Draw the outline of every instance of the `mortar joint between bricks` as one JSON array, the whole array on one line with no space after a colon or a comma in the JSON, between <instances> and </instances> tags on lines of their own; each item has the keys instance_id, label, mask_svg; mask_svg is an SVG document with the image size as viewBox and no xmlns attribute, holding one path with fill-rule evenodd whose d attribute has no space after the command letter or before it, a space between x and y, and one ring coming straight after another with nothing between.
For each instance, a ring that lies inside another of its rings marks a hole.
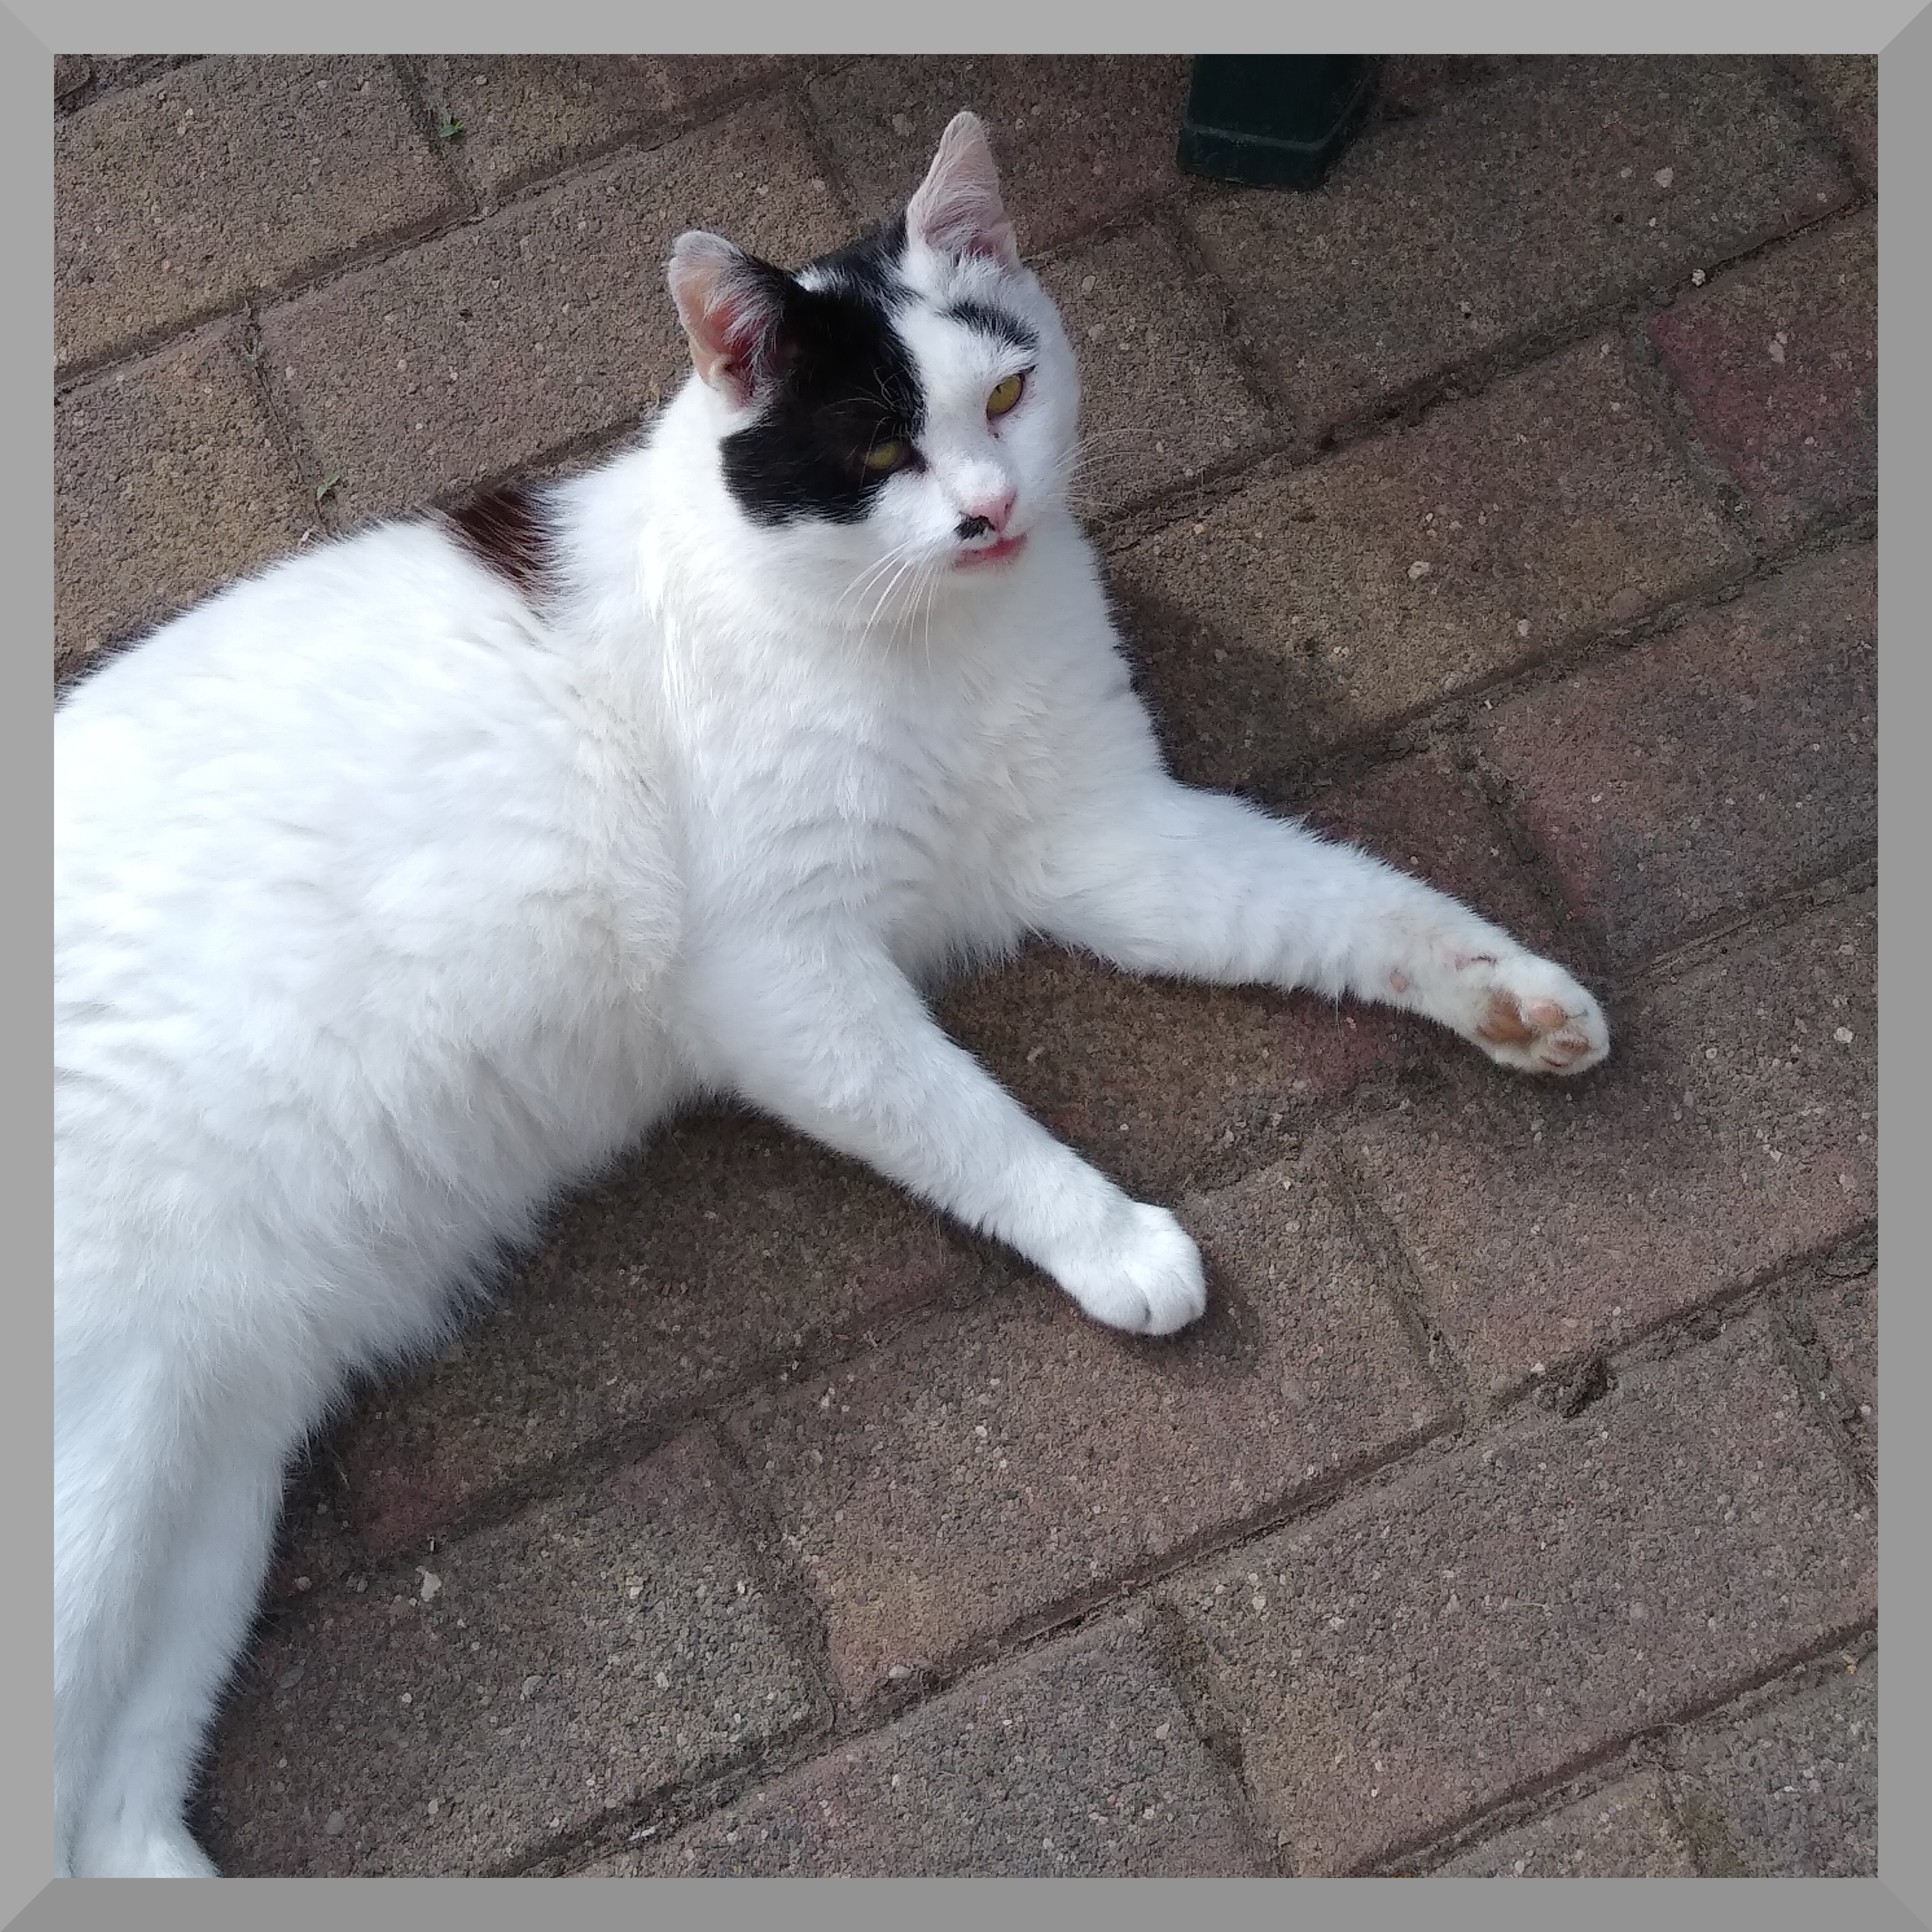
<instances>
[{"instance_id":1,"label":"mortar joint between bricks","mask_svg":"<svg viewBox=\"0 0 1932 1932\"><path fill-rule=\"evenodd\" d=\"M343 1472L343 1486L349 1500L344 1517L366 1559L348 1575L316 1591L309 1601L362 1585L364 1591L377 1591L394 1582L412 1588L417 1560L428 1541L442 1545L460 1542L501 1526L542 1504L557 1500L606 1480L617 1471L662 1449L695 1426L704 1426L704 1419L680 1413L670 1418L655 1418L635 1428L598 1438L544 1460L519 1468L513 1477L492 1484L394 1548L377 1555L370 1552L355 1503L357 1486L332 1447L328 1453Z\"/></svg>"},{"instance_id":2,"label":"mortar joint between bricks","mask_svg":"<svg viewBox=\"0 0 1932 1932\"><path fill-rule=\"evenodd\" d=\"M1377 396L1304 438L1316 459L1394 429L1418 428L1438 406L1474 399L1501 382L1599 337L1610 335L1630 347L1652 316L1694 292L1689 266L1667 284L1624 286L1591 304L1539 326L1504 337L1466 358ZM1707 276L1744 266L1792 241L1813 227L1856 211L1852 201L1828 205L1791 230L1745 242L1726 254L1714 253L1699 264ZM1239 317L1231 298L1230 314Z\"/></svg>"},{"instance_id":3,"label":"mortar joint between bricks","mask_svg":"<svg viewBox=\"0 0 1932 1932\"><path fill-rule=\"evenodd\" d=\"M634 156L653 153L711 128L740 110L765 100L788 100L802 112L798 73L782 70L770 76L752 76L704 98L698 106L670 109L640 120L599 141L591 141L535 161L488 184L472 177L462 139L442 137L440 121L450 105L436 93L426 72L422 80L428 131L464 184L474 218L489 217L554 191L574 175L594 171ZM849 199L842 211L850 217ZM812 151L822 160L815 140Z\"/></svg>"},{"instance_id":4,"label":"mortar joint between bricks","mask_svg":"<svg viewBox=\"0 0 1932 1932\"><path fill-rule=\"evenodd\" d=\"M1640 1736L1610 1748L1605 1755L1578 1772L1523 1787L1471 1815L1438 1835L1402 1852L1383 1857L1370 1868L1372 1875L1396 1877L1423 1876L1472 1850L1544 1819L1641 1770L1661 1768L1662 1750L1656 1738Z\"/></svg>"},{"instance_id":5,"label":"mortar joint between bricks","mask_svg":"<svg viewBox=\"0 0 1932 1932\"><path fill-rule=\"evenodd\" d=\"M1708 1878L1750 1876L1720 1804L1707 1788L1681 1768L1666 1762L1660 1767L1658 1774L1667 1815L1699 1876Z\"/></svg>"},{"instance_id":6,"label":"mortar joint between bricks","mask_svg":"<svg viewBox=\"0 0 1932 1932\"><path fill-rule=\"evenodd\" d=\"M1685 1744L1690 1734L1732 1727L1773 1712L1864 1667L1878 1654L1879 1633L1876 1619L1869 1617L1846 1626L1821 1641L1763 1667L1758 1672L1690 1711L1646 1730L1641 1739L1656 1753L1657 1762L1666 1770L1682 1774Z\"/></svg>"},{"instance_id":7,"label":"mortar joint between bricks","mask_svg":"<svg viewBox=\"0 0 1932 1932\"><path fill-rule=\"evenodd\" d=\"M112 73L105 74L94 66L84 82L56 100L57 118L64 119L82 112L100 101L163 81L182 68L194 65L210 57L204 54L120 57L122 65ZM130 70L130 61L144 61L157 64ZM92 62L103 56L87 56Z\"/></svg>"},{"instance_id":8,"label":"mortar joint between bricks","mask_svg":"<svg viewBox=\"0 0 1932 1932\"><path fill-rule=\"evenodd\" d=\"M712 1776L659 1788L638 1804L624 1807L548 1844L538 1851L508 1861L492 1876L566 1876L604 1856L616 1857L640 1843L662 1844L686 1826L724 1809L805 1762L823 1742L814 1736L801 1750L796 1738L760 1756L747 1756Z\"/></svg>"},{"instance_id":9,"label":"mortar joint between bricks","mask_svg":"<svg viewBox=\"0 0 1932 1932\"><path fill-rule=\"evenodd\" d=\"M830 1640L826 1622L802 1571L785 1557L784 1535L744 1459L720 1423L704 1425L726 1487L722 1505L728 1513L783 1642L806 1682L809 1730L818 1735L836 1730L842 1706L830 1661Z\"/></svg>"},{"instance_id":10,"label":"mortar joint between bricks","mask_svg":"<svg viewBox=\"0 0 1932 1932\"><path fill-rule=\"evenodd\" d=\"M1633 1369L1668 1360L1718 1340L1724 1329L1763 1310L1778 1334L1773 1310L1778 1298L1816 1280L1822 1268L1849 1244L1841 1241L1774 1261L1742 1285L1713 1294L1694 1309L1663 1319L1627 1337L1616 1348L1604 1352L1605 1367L1614 1382ZM1514 1394L1511 1406L1518 1406L1537 1384L1528 1382Z\"/></svg>"},{"instance_id":11,"label":"mortar joint between bricks","mask_svg":"<svg viewBox=\"0 0 1932 1932\"><path fill-rule=\"evenodd\" d=\"M1413 1840L1365 1861L1343 1875L1365 1876L1435 1865L1463 1848L1562 1805L1564 1793L1580 1786L1597 1790L1616 1773L1646 1762L1670 1769L1678 1765L1675 1744L1682 1733L1786 1678L1792 1680L1784 1695L1796 1696L1819 1680L1815 1667L1832 1657L1856 1657L1872 1628L1868 1618L1837 1627L1819 1642L1784 1656L1730 1686L1690 1700L1672 1716L1648 1721L1507 1791L1500 1800L1457 1822L1450 1834ZM1508 1822L1485 1828L1508 1813ZM1783 1700L1775 1695L1764 1700L1766 1705ZM1443 1850L1449 1837L1457 1842Z\"/></svg>"},{"instance_id":12,"label":"mortar joint between bricks","mask_svg":"<svg viewBox=\"0 0 1932 1932\"><path fill-rule=\"evenodd\" d=\"M791 76L784 93L790 100L804 129L808 147L815 162L818 177L824 180L829 196L844 218L848 232L874 224L861 222L857 212L862 205L848 171L841 162L836 143L826 138L824 124L812 95L812 82L820 76L802 70Z\"/></svg>"},{"instance_id":13,"label":"mortar joint between bricks","mask_svg":"<svg viewBox=\"0 0 1932 1932\"><path fill-rule=\"evenodd\" d=\"M1645 315L1631 319L1623 334L1634 385L1652 424L1693 482L1714 506L1722 523L1740 542L1756 566L1770 553L1742 486L1700 430L1689 398L1667 370L1648 333L1648 322L1669 304L1656 304Z\"/></svg>"},{"instance_id":14,"label":"mortar joint between bricks","mask_svg":"<svg viewBox=\"0 0 1932 1932\"><path fill-rule=\"evenodd\" d=\"M1382 1208L1372 1186L1348 1145L1348 1132L1340 1132L1328 1151L1349 1229L1364 1248L1374 1269L1376 1286L1418 1359L1418 1366L1455 1415L1458 1432L1480 1426L1488 1419L1489 1405L1430 1309L1427 1298L1414 1276L1399 1234ZM1351 1108L1346 1118L1352 1124L1360 1110Z\"/></svg>"},{"instance_id":15,"label":"mortar joint between bricks","mask_svg":"<svg viewBox=\"0 0 1932 1932\"><path fill-rule=\"evenodd\" d=\"M483 198L461 162L460 141L446 136L442 128L448 117L447 104L435 100L421 60L410 55L391 56L388 60L414 129L434 158L461 220L472 218L482 211Z\"/></svg>"},{"instance_id":16,"label":"mortar joint between bricks","mask_svg":"<svg viewBox=\"0 0 1932 1932\"><path fill-rule=\"evenodd\" d=\"M1816 142L1828 148L1846 176L1858 188L1852 206L1859 208L1876 202L1877 190L1869 184L1844 136L1839 116L1800 56L1780 54L1772 56L1772 64L1798 117Z\"/></svg>"},{"instance_id":17,"label":"mortar joint between bricks","mask_svg":"<svg viewBox=\"0 0 1932 1932\"><path fill-rule=\"evenodd\" d=\"M1868 1623L1843 1640L1773 1670L1760 1682L1692 1717L1672 1722L1648 1737L1670 1816L1682 1834L1701 1876L1748 1876L1722 1807L1708 1788L1684 1762L1684 1742L1688 1732L1726 1730L1754 1720L1819 1689L1848 1669L1855 1671L1874 1656L1877 1648L1876 1628Z\"/></svg>"},{"instance_id":18,"label":"mortar joint between bricks","mask_svg":"<svg viewBox=\"0 0 1932 1932\"><path fill-rule=\"evenodd\" d=\"M414 1560L426 1538L440 1543L460 1541L502 1526L536 1507L597 1485L690 1435L702 1434L717 1459L734 1472L742 1469L719 1428L723 1409L743 1396L739 1390L704 1407L669 1408L586 1439L546 1459L519 1467L512 1476L493 1484L454 1509L446 1517L392 1551L370 1562L362 1572L371 1588L393 1576L405 1580L414 1573ZM742 1529L748 1520L736 1509L734 1517Z\"/></svg>"},{"instance_id":19,"label":"mortar joint between bricks","mask_svg":"<svg viewBox=\"0 0 1932 1932\"><path fill-rule=\"evenodd\" d=\"M1246 1545L1318 1519L1346 1500L1400 1477L1421 1455L1460 1445L1468 1432L1453 1429L1415 1432L1354 1464L1328 1473L1289 1499L1198 1534L1156 1557L1124 1566L1088 1590L1077 1592L1022 1614L937 1663L919 1665L905 1679L880 1686L859 1701L842 1706L836 1734L842 1738L874 1728L1011 1658L1054 1643L1104 1619L1146 1617L1158 1591L1194 1568L1226 1562Z\"/></svg>"},{"instance_id":20,"label":"mortar joint between bricks","mask_svg":"<svg viewBox=\"0 0 1932 1932\"><path fill-rule=\"evenodd\" d=\"M1781 1280L1767 1297L1768 1321L1780 1355L1799 1388L1808 1408L1826 1432L1848 1474L1870 1502L1876 1503L1877 1486L1875 1458L1869 1437L1859 1426L1858 1406L1843 1385L1806 1305L1810 1292L1832 1278L1826 1257Z\"/></svg>"},{"instance_id":21,"label":"mortar joint between bricks","mask_svg":"<svg viewBox=\"0 0 1932 1932\"><path fill-rule=\"evenodd\" d=\"M1158 223L1162 214L1171 208L1185 190L1169 185L1155 188L1108 212L1094 222L1055 241L1050 247L1028 251L1024 256L1025 265L1032 270L1055 265L1081 252L1120 237L1144 223Z\"/></svg>"},{"instance_id":22,"label":"mortar joint between bricks","mask_svg":"<svg viewBox=\"0 0 1932 1932\"><path fill-rule=\"evenodd\" d=\"M1594 922L1576 916L1568 902L1552 860L1526 826L1518 808L1516 786L1478 745L1465 742L1444 748L1467 794L1486 810L1546 914L1552 932L1560 934L1581 972L1607 997L1618 992L1604 934ZM1533 681L1538 686L1568 675L1578 667L1571 658ZM1511 689L1534 688L1527 678Z\"/></svg>"},{"instance_id":23,"label":"mortar joint between bricks","mask_svg":"<svg viewBox=\"0 0 1932 1932\"><path fill-rule=\"evenodd\" d=\"M1874 203L1875 198L1859 188L1855 172L1847 166L1843 169L1851 190L1845 196L1810 212L1791 227L1744 239L1732 245L1728 253L1714 252L1701 258L1697 266L1706 278L1700 284L1690 280L1690 270L1668 286L1653 290L1646 302L1627 304L1628 323L1640 332L1652 317L1688 300L1707 298L1722 280L1804 242L1817 230L1856 218Z\"/></svg>"},{"instance_id":24,"label":"mortar joint between bricks","mask_svg":"<svg viewBox=\"0 0 1932 1932\"><path fill-rule=\"evenodd\" d=\"M262 410L292 485L304 499L308 513L317 533L327 535L331 529L308 472L316 466L295 412L283 408L280 395L265 364L260 298L251 297L242 308L236 344L248 385Z\"/></svg>"},{"instance_id":25,"label":"mortar joint between bricks","mask_svg":"<svg viewBox=\"0 0 1932 1932\"><path fill-rule=\"evenodd\" d=\"M1090 537L1109 555L1182 522L1198 519L1252 484L1258 466L1271 460L1294 468L1296 453L1291 437L1277 431L1265 431L1229 455L1208 460L1190 476L1154 486L1145 495L1130 496L1085 524Z\"/></svg>"},{"instance_id":26,"label":"mortar joint between bricks","mask_svg":"<svg viewBox=\"0 0 1932 1932\"><path fill-rule=\"evenodd\" d=\"M1825 904L1834 903L1876 886L1877 856L1875 843L1849 863L1803 877L1740 911L1720 913L1694 926L1663 948L1629 964L1618 977L1605 981L1609 994L1619 999L1663 988L1738 946L1771 935Z\"/></svg>"},{"instance_id":27,"label":"mortar joint between bricks","mask_svg":"<svg viewBox=\"0 0 1932 1932\"><path fill-rule=\"evenodd\" d=\"M1223 1784L1225 1796L1260 1868L1278 1876L1291 1876L1279 1834L1268 1828L1254 1800L1238 1720L1216 1695L1203 1642L1172 1604L1157 1596L1148 1599L1144 1628L1162 1672L1178 1696L1185 1721L1202 1744Z\"/></svg>"},{"instance_id":28,"label":"mortar joint between bricks","mask_svg":"<svg viewBox=\"0 0 1932 1932\"><path fill-rule=\"evenodd\" d=\"M1271 363L1257 350L1246 328L1233 291L1213 267L1190 216L1192 209L1214 193L1206 183L1190 182L1164 196L1148 212L1172 244L1243 381L1263 406L1268 426L1284 448L1305 442L1293 407L1283 392Z\"/></svg>"}]
</instances>

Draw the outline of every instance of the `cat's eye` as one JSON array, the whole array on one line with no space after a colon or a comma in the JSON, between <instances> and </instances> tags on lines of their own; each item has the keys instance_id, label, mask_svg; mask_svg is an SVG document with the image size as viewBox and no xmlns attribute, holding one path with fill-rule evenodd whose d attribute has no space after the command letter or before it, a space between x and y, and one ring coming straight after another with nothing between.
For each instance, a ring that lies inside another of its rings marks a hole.
<instances>
[{"instance_id":1,"label":"cat's eye","mask_svg":"<svg viewBox=\"0 0 1932 1932\"><path fill-rule=\"evenodd\" d=\"M993 388L987 398L986 412L988 418L998 418L1007 413L1017 405L1024 392L1027 372L1022 371L1009 376Z\"/></svg>"},{"instance_id":2,"label":"cat's eye","mask_svg":"<svg viewBox=\"0 0 1932 1932\"><path fill-rule=\"evenodd\" d=\"M866 470L877 475L884 475L903 466L910 453L904 440L895 438L878 442L863 452L860 460Z\"/></svg>"}]
</instances>

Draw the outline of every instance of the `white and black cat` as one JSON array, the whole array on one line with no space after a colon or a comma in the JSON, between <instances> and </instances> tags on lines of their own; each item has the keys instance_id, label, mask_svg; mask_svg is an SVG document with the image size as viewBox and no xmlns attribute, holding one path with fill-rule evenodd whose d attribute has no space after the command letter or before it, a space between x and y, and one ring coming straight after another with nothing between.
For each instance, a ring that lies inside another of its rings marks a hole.
<instances>
[{"instance_id":1,"label":"white and black cat","mask_svg":"<svg viewBox=\"0 0 1932 1932\"><path fill-rule=\"evenodd\" d=\"M1036 933L1138 970L1351 994L1430 1016L1521 1070L1576 1072L1608 1048L1598 1005L1570 975L1439 893L1345 847L1167 775L1117 646L1094 558L1064 501L1077 437L1076 362L1052 304L1018 257L980 123L961 114L901 218L792 274L702 232L678 239L668 273L695 373L638 446L583 478L380 527L272 568L185 614L80 686L57 713L56 1798L59 1868L80 1874L208 1873L182 1820L184 1792L262 1583L287 1459L360 1371L434 1346L553 1200L694 1096L734 1094L1017 1248L1103 1323L1162 1335L1202 1313L1200 1258L1172 1214L1134 1200L1052 1137L936 1026L920 989Z\"/></svg>"}]
</instances>

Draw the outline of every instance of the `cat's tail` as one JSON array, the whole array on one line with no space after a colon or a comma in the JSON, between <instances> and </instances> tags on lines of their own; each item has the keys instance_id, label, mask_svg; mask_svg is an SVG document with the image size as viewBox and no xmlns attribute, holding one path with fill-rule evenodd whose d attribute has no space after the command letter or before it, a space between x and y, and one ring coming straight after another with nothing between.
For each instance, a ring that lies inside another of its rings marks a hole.
<instances>
[{"instance_id":1,"label":"cat's tail","mask_svg":"<svg viewBox=\"0 0 1932 1932\"><path fill-rule=\"evenodd\" d=\"M246 1638L272 1547L287 1444L282 1432L251 1426L249 1403L223 1401L180 1348L128 1324L56 1340L55 1781L57 1869L80 1875L201 1875L214 1870L186 1829L185 1802L220 1694Z\"/></svg>"}]
</instances>

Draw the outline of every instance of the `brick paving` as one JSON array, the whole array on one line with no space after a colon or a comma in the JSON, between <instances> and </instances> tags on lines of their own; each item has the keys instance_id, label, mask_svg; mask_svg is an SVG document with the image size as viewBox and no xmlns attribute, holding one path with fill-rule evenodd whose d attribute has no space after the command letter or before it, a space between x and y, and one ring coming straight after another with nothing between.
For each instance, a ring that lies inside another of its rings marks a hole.
<instances>
[{"instance_id":1,"label":"brick paving","mask_svg":"<svg viewBox=\"0 0 1932 1932\"><path fill-rule=\"evenodd\" d=\"M1480 1877L1535 1877L1696 1876L1699 1868L1676 1821L1669 1794L1658 1772L1647 1769L1615 1786L1552 1812L1532 1825L1496 1835L1436 1868L1444 1876Z\"/></svg>"},{"instance_id":2,"label":"brick paving","mask_svg":"<svg viewBox=\"0 0 1932 1932\"><path fill-rule=\"evenodd\" d=\"M679 227L700 223L796 261L893 206L960 105L988 118L1023 242L1061 304L1091 380L1082 501L1176 767L1361 838L1571 962L1606 993L1618 1050L1577 1084L1531 1086L1399 1016L1260 992L1136 982L1045 949L946 994L940 1016L1054 1131L1188 1221L1208 1252L1216 1299L1199 1329L1160 1345L1100 1332L1009 1255L941 1223L852 1165L730 1111L694 1117L569 1203L493 1311L435 1363L369 1392L292 1478L282 1562L206 1781L198 1827L234 1873L1855 1874L1876 1870L1875 66L1868 59L1405 59L1326 189L1295 196L1188 182L1172 158L1186 64L1174 58L773 59L448 57L398 60L69 56L57 68L57 668L62 676L267 556L486 479L572 467L619 443L682 372L658 263Z\"/></svg>"}]
</instances>

